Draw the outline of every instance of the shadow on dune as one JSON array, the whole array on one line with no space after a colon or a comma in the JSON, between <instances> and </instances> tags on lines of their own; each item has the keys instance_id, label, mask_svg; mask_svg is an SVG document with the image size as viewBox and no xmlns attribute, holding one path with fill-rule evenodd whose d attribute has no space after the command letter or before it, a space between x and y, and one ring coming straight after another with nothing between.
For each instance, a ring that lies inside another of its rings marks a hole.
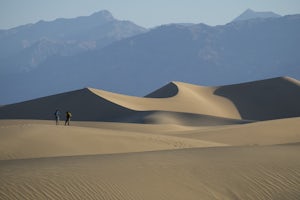
<instances>
[{"instance_id":1,"label":"shadow on dune","mask_svg":"<svg viewBox=\"0 0 300 200\"><path fill-rule=\"evenodd\" d=\"M82 89L74 91L50 96L28 101L10 105L4 106L0 108L0 119L29 119L54 120L54 113L56 109L60 110L62 114L61 118L64 119L65 117L64 115L66 111L70 111L73 115L72 120L79 121L115 121L115 119L133 114L134 111L117 105L98 96L94 94L87 89Z\"/></svg>"},{"instance_id":2,"label":"shadow on dune","mask_svg":"<svg viewBox=\"0 0 300 200\"><path fill-rule=\"evenodd\" d=\"M144 97L148 98L165 98L172 97L178 94L179 90L177 85L172 82L170 82L170 83L161 88L160 88L149 94Z\"/></svg>"},{"instance_id":3,"label":"shadow on dune","mask_svg":"<svg viewBox=\"0 0 300 200\"><path fill-rule=\"evenodd\" d=\"M290 78L281 77L271 79L240 84L234 85L222 86L218 88L215 92L216 95L224 97L232 101L235 105L240 113L242 118L248 120L268 120L285 118L296 117L300 116L300 86L299 81L294 80Z\"/></svg>"}]
</instances>

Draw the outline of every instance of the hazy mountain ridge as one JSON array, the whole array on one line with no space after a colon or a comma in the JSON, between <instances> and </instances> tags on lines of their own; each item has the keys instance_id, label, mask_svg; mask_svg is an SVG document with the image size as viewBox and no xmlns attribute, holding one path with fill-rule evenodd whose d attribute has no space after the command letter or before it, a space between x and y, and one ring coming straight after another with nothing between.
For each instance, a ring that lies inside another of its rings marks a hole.
<instances>
[{"instance_id":1,"label":"hazy mountain ridge","mask_svg":"<svg viewBox=\"0 0 300 200\"><path fill-rule=\"evenodd\" d=\"M57 55L66 56L70 56L82 52L103 47L115 41L144 32L147 30L128 21L121 21L116 19L107 11L100 11L89 16L79 17L72 19L58 19L49 22L41 21L34 24L30 24L7 30L2 30L0 33L0 45L1 43L0 53L1 69L4 68L9 72L18 72L25 69L28 71L40 64L49 57ZM21 58L21 62L15 60L16 57Z\"/></svg>"},{"instance_id":2,"label":"hazy mountain ridge","mask_svg":"<svg viewBox=\"0 0 300 200\"><path fill-rule=\"evenodd\" d=\"M99 86L106 87L110 90L137 95L142 95L141 89L150 91L155 88L160 84L173 80L196 83L197 84L218 85L227 84L284 75L299 76L299 65L300 61L297 55L298 50L297 41L300 41L299 35L300 29L296 25L299 23L300 17L290 16L278 19L271 19L252 21L245 21L237 23L231 23L224 26L211 27L203 24L189 26L175 25L165 25L157 28L144 34L129 38L113 44L93 54L83 56L81 65L87 63L92 71L98 72L99 78L98 77ZM145 77L153 76L158 83L153 83ZM110 87L116 82L126 83L126 85L121 84L116 88ZM114 80L112 78L107 81L108 77L118 77ZM105 73L105 77L101 77Z\"/></svg>"},{"instance_id":3,"label":"hazy mountain ridge","mask_svg":"<svg viewBox=\"0 0 300 200\"><path fill-rule=\"evenodd\" d=\"M156 88L173 80L203 85L223 85L281 76L291 76L300 80L300 49L298 45L300 41L300 15L293 15L277 18L271 18L237 21L221 26L212 27L204 24L172 24L159 26L144 33L115 42L103 48L97 49L69 57L55 56L48 59L29 73L23 73L16 75L6 76L0 79L1 88L4 92L7 84L13 90L18 91L19 97L14 96L16 92L5 92L3 103L22 100L89 86L125 94L142 96ZM16 84L10 80L18 80Z\"/></svg>"}]
</instances>

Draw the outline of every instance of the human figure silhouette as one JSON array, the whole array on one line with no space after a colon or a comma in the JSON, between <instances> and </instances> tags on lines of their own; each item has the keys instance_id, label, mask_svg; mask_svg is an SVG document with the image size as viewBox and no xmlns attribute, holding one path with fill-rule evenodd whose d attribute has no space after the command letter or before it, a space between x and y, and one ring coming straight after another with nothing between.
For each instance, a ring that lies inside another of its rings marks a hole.
<instances>
[{"instance_id":1,"label":"human figure silhouette","mask_svg":"<svg viewBox=\"0 0 300 200\"><path fill-rule=\"evenodd\" d=\"M70 125L70 121L72 116L71 112L67 111L66 114L66 118L65 125L69 125L68 126Z\"/></svg>"},{"instance_id":2,"label":"human figure silhouette","mask_svg":"<svg viewBox=\"0 0 300 200\"><path fill-rule=\"evenodd\" d=\"M54 114L56 122L56 125L59 125L60 116L60 112L57 108Z\"/></svg>"}]
</instances>

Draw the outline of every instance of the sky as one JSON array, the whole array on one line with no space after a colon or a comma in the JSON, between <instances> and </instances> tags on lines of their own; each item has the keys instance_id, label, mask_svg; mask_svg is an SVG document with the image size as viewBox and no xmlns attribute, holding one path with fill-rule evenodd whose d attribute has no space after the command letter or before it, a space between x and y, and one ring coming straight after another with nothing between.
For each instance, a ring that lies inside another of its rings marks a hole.
<instances>
[{"instance_id":1,"label":"sky","mask_svg":"<svg viewBox=\"0 0 300 200\"><path fill-rule=\"evenodd\" d=\"M7 29L21 25L38 22L40 20L51 21L60 18L73 18L79 16L88 16L95 12L102 10L107 10L111 12L115 18L122 20L129 20L141 26L148 28L158 26L162 24L177 23L204 23L210 25L222 25L231 21L248 8L258 11L272 11L281 15L300 14L300 0L0 0L0 29Z\"/></svg>"}]
</instances>

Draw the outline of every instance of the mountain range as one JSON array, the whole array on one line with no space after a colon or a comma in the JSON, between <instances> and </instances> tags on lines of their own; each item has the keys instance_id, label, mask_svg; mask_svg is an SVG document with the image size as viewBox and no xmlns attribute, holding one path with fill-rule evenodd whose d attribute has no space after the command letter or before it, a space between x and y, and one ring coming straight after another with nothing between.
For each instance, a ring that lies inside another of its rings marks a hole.
<instances>
[{"instance_id":1,"label":"mountain range","mask_svg":"<svg viewBox=\"0 0 300 200\"><path fill-rule=\"evenodd\" d=\"M90 16L79 17L72 19L59 19L50 22L40 21L35 24L30 24L7 30L0 31L0 50L1 72L5 68L6 72L15 72L30 71L49 58L53 56L72 56L86 51L99 49L115 41L138 34L145 32L145 29L128 21L121 21L114 18L110 12L105 10L93 14Z\"/></svg>"},{"instance_id":2,"label":"mountain range","mask_svg":"<svg viewBox=\"0 0 300 200\"><path fill-rule=\"evenodd\" d=\"M80 17L73 19L58 19L52 22L41 21L37 23L0 31L0 71L0 90L2 95L0 104L4 104L21 101L47 95L85 87L94 87L125 94L141 96L145 95L154 89L173 80L203 85L223 85L281 76L291 76L300 80L300 20L300 15L280 16L276 14L263 14L248 10L227 25L211 26L203 24L170 24L157 27L148 30L128 21L121 21L116 19L107 11L102 11L87 17Z\"/></svg>"}]
</instances>

